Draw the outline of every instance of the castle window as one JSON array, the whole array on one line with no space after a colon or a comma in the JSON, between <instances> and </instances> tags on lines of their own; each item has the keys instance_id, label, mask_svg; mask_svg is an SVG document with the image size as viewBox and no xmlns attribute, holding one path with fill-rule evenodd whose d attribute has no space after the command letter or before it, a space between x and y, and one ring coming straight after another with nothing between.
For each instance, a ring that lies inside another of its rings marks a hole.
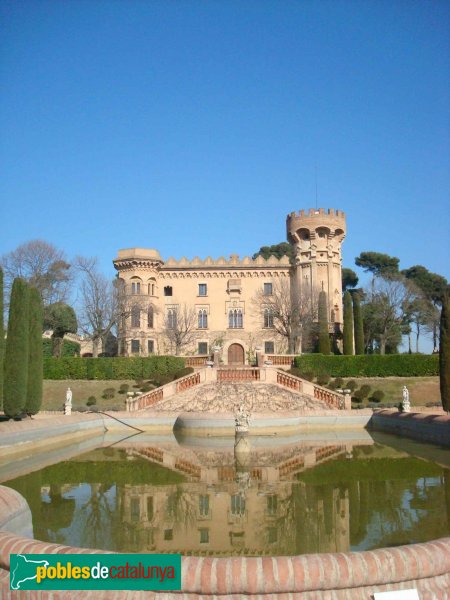
<instances>
[{"instance_id":1,"label":"castle window","mask_svg":"<svg viewBox=\"0 0 450 600\"><path fill-rule=\"evenodd\" d=\"M200 516L207 516L209 513L209 495L199 495L199 512Z\"/></svg>"},{"instance_id":2,"label":"castle window","mask_svg":"<svg viewBox=\"0 0 450 600\"><path fill-rule=\"evenodd\" d=\"M274 326L274 317L273 312L270 308L266 308L264 311L264 328L273 328Z\"/></svg>"},{"instance_id":3,"label":"castle window","mask_svg":"<svg viewBox=\"0 0 450 600\"><path fill-rule=\"evenodd\" d=\"M151 305L148 309L147 318L148 328L153 328L154 326L154 310L152 306Z\"/></svg>"},{"instance_id":4,"label":"castle window","mask_svg":"<svg viewBox=\"0 0 450 600\"><path fill-rule=\"evenodd\" d=\"M137 497L133 497L130 501L130 514L131 520L132 522L136 522L140 520L140 499Z\"/></svg>"},{"instance_id":5,"label":"castle window","mask_svg":"<svg viewBox=\"0 0 450 600\"><path fill-rule=\"evenodd\" d=\"M150 521L153 519L154 512L153 503L153 498L154 497L150 496L148 497L147 498L147 520Z\"/></svg>"},{"instance_id":6,"label":"castle window","mask_svg":"<svg viewBox=\"0 0 450 600\"><path fill-rule=\"evenodd\" d=\"M205 528L201 528L200 530L199 528L200 538L200 543L209 543L209 529Z\"/></svg>"},{"instance_id":7,"label":"castle window","mask_svg":"<svg viewBox=\"0 0 450 600\"><path fill-rule=\"evenodd\" d=\"M198 328L201 329L206 329L208 326L208 318L206 309L200 309L198 313Z\"/></svg>"},{"instance_id":8,"label":"castle window","mask_svg":"<svg viewBox=\"0 0 450 600\"><path fill-rule=\"evenodd\" d=\"M169 541L173 540L173 529L167 529L165 530L164 531L164 539L165 541Z\"/></svg>"},{"instance_id":9,"label":"castle window","mask_svg":"<svg viewBox=\"0 0 450 600\"><path fill-rule=\"evenodd\" d=\"M147 346L148 354L153 354L154 352L154 340L148 340L147 342Z\"/></svg>"},{"instance_id":10,"label":"castle window","mask_svg":"<svg viewBox=\"0 0 450 600\"><path fill-rule=\"evenodd\" d=\"M267 496L267 513L270 515L276 515L278 506L277 501L277 495L269 495L271 496Z\"/></svg>"},{"instance_id":11,"label":"castle window","mask_svg":"<svg viewBox=\"0 0 450 600\"><path fill-rule=\"evenodd\" d=\"M265 354L274 354L274 342L272 341L265 341L264 344L264 350Z\"/></svg>"},{"instance_id":12,"label":"castle window","mask_svg":"<svg viewBox=\"0 0 450 600\"><path fill-rule=\"evenodd\" d=\"M208 343L206 342L198 342L198 354L201 355L207 355L208 353Z\"/></svg>"},{"instance_id":13,"label":"castle window","mask_svg":"<svg viewBox=\"0 0 450 600\"><path fill-rule=\"evenodd\" d=\"M132 339L131 342L131 353L134 354L139 354L140 350L140 341L135 339Z\"/></svg>"},{"instance_id":14,"label":"castle window","mask_svg":"<svg viewBox=\"0 0 450 600\"><path fill-rule=\"evenodd\" d=\"M141 285L140 282L133 281L131 284L131 291L133 295L141 294L140 293L141 289Z\"/></svg>"},{"instance_id":15,"label":"castle window","mask_svg":"<svg viewBox=\"0 0 450 600\"><path fill-rule=\"evenodd\" d=\"M263 291L264 295L272 295L273 293L273 287L272 283L264 283L264 286Z\"/></svg>"},{"instance_id":16,"label":"castle window","mask_svg":"<svg viewBox=\"0 0 450 600\"><path fill-rule=\"evenodd\" d=\"M148 286L148 295L154 296L155 294L155 284L153 283L149 283Z\"/></svg>"},{"instance_id":17,"label":"castle window","mask_svg":"<svg viewBox=\"0 0 450 600\"><path fill-rule=\"evenodd\" d=\"M231 496L231 514L236 515L244 515L245 513L245 498L242 496L237 494Z\"/></svg>"},{"instance_id":18,"label":"castle window","mask_svg":"<svg viewBox=\"0 0 450 600\"><path fill-rule=\"evenodd\" d=\"M176 329L177 323L177 313L176 309L169 309L167 315L167 328L170 329Z\"/></svg>"},{"instance_id":19,"label":"castle window","mask_svg":"<svg viewBox=\"0 0 450 600\"><path fill-rule=\"evenodd\" d=\"M131 327L138 328L140 327L140 307L138 306L133 306L131 312Z\"/></svg>"},{"instance_id":20,"label":"castle window","mask_svg":"<svg viewBox=\"0 0 450 600\"><path fill-rule=\"evenodd\" d=\"M165 286L164 289L164 296L172 296L173 294L172 286Z\"/></svg>"},{"instance_id":21,"label":"castle window","mask_svg":"<svg viewBox=\"0 0 450 600\"><path fill-rule=\"evenodd\" d=\"M198 284L198 295L201 296L207 296L207 284L205 284L201 283L203 284Z\"/></svg>"},{"instance_id":22,"label":"castle window","mask_svg":"<svg viewBox=\"0 0 450 600\"><path fill-rule=\"evenodd\" d=\"M243 319L242 310L240 309L232 309L229 311L228 320L228 324L229 328L242 328L243 326Z\"/></svg>"}]
</instances>

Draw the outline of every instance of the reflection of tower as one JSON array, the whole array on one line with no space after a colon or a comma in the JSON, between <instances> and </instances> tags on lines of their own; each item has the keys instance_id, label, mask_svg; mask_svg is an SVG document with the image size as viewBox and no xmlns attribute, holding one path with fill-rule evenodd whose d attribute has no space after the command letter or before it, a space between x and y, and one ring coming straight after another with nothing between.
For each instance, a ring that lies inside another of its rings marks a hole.
<instances>
[{"instance_id":1,"label":"reflection of tower","mask_svg":"<svg viewBox=\"0 0 450 600\"><path fill-rule=\"evenodd\" d=\"M316 209L302 210L298 213L293 212L287 216L287 238L293 248L295 262L291 277L291 289L294 298L310 299L312 307L317 307L317 300L319 292L323 290L327 293L328 303L328 318L330 323L334 323L338 326L342 324L343 313L342 309L341 256L341 245L346 233L346 224L344 211L330 209L326 212L324 208Z\"/></svg>"}]
</instances>

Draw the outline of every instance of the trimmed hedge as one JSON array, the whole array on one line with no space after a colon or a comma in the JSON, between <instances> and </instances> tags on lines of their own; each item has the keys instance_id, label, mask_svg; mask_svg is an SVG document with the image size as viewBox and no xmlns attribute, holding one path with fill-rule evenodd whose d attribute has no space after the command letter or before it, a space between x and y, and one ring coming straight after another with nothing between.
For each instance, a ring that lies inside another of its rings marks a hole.
<instances>
[{"instance_id":1,"label":"trimmed hedge","mask_svg":"<svg viewBox=\"0 0 450 600\"><path fill-rule=\"evenodd\" d=\"M80 356L80 344L69 340L63 340L62 355L64 357L74 357L74 355ZM43 357L52 357L52 338L42 338L43 350Z\"/></svg>"},{"instance_id":2,"label":"trimmed hedge","mask_svg":"<svg viewBox=\"0 0 450 600\"><path fill-rule=\"evenodd\" d=\"M328 373L333 377L382 377L395 376L400 377L439 376L439 357L435 355L412 355L406 354L398 355L359 355L349 356L310 354L295 357L294 365L301 372Z\"/></svg>"},{"instance_id":3,"label":"trimmed hedge","mask_svg":"<svg viewBox=\"0 0 450 600\"><path fill-rule=\"evenodd\" d=\"M184 360L178 357L168 356L152 356L150 357L124 357L102 358L90 358L64 357L60 358L50 357L44 358L44 379L56 380L73 379L81 380L85 379L108 380L154 379L159 376L171 376L184 368Z\"/></svg>"}]
</instances>

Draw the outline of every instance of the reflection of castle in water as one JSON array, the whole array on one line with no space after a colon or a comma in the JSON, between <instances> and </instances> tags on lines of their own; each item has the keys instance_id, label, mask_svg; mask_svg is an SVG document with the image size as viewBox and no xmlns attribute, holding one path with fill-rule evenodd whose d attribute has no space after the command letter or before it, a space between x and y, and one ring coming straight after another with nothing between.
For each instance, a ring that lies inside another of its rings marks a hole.
<instances>
[{"instance_id":1,"label":"reflection of castle in water","mask_svg":"<svg viewBox=\"0 0 450 600\"><path fill-rule=\"evenodd\" d=\"M158 448L129 449L129 457L143 456L171 467L187 475L190 482L170 486L142 485L123 485L118 492L118 504L122 526L122 551L152 551L212 555L248 554L259 555L285 554L313 551L346 551L349 547L349 513L348 490L338 488L317 491L313 495L303 483L294 481L295 474L308 467L351 452L351 446L306 447L297 446L274 452L252 450L247 436L239 436L236 440L234 452L204 450L184 451L184 457L177 457Z\"/></svg>"}]
</instances>

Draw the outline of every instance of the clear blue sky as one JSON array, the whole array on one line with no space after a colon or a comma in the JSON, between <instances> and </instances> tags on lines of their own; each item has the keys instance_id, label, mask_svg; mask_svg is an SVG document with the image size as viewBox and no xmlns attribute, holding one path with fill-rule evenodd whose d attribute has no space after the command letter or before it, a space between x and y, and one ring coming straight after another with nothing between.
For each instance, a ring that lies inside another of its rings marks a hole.
<instances>
[{"instance_id":1,"label":"clear blue sky","mask_svg":"<svg viewBox=\"0 0 450 600\"><path fill-rule=\"evenodd\" d=\"M347 213L348 234L344 246L344 265L354 268L354 257L367 249L399 256L402 269L418 263L449 278L450 234L449 179L450 2L444 1L227 1L80 0L76 1L5 0L1 3L0 108L0 168L1 220L0 255L33 238L46 239L68 254L97 255L106 274L114 275L111 262L118 249L135 246L158 248L164 258L255 253L261 246L285 240L285 214L315 205L315 164L318 172L318 206L341 208Z\"/></svg>"}]
</instances>

